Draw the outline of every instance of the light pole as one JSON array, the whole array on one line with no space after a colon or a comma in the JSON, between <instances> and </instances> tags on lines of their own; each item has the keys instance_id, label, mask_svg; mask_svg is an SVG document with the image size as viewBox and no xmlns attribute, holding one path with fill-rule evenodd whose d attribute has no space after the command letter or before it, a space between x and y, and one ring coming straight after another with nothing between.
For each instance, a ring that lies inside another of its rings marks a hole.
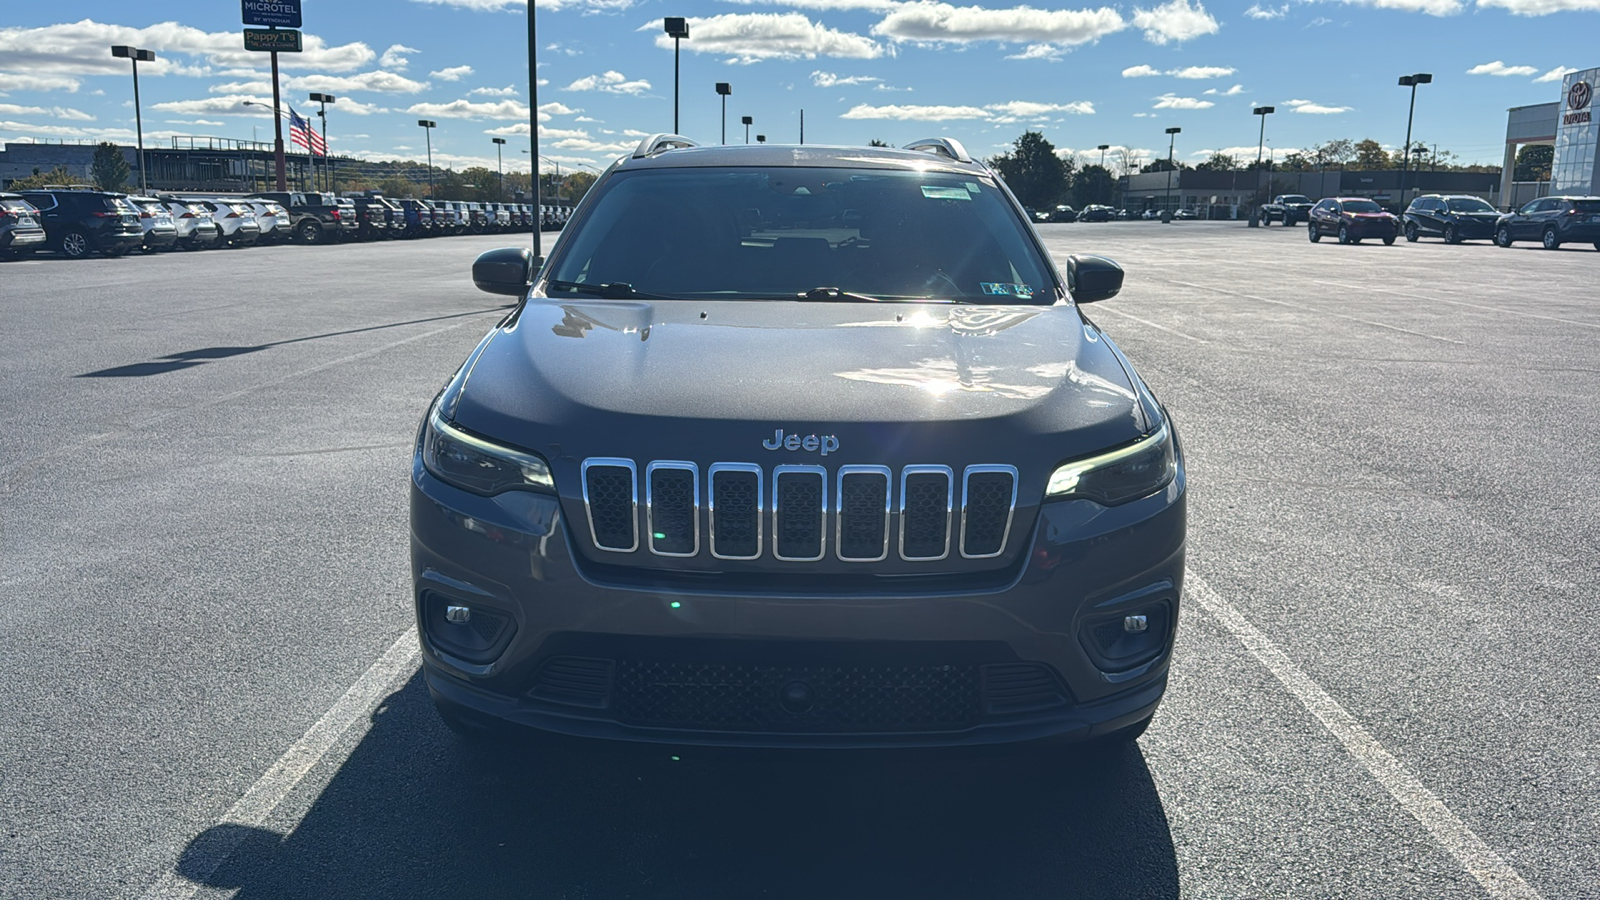
<instances>
[{"instance_id":1,"label":"light pole","mask_svg":"<svg viewBox=\"0 0 1600 900\"><path fill-rule=\"evenodd\" d=\"M139 61L154 61L156 57L153 51L122 45L112 46L111 51L114 58L129 58L132 63L133 81L135 98L137 138L140 178L140 187L142 195L148 193L145 156L142 143L142 113L140 107L137 67Z\"/></svg>"},{"instance_id":2,"label":"light pole","mask_svg":"<svg viewBox=\"0 0 1600 900\"><path fill-rule=\"evenodd\" d=\"M332 95L321 93L310 93L309 100L320 104L319 115L321 122L323 157L323 166L326 191L333 193L336 189L333 174L331 169L332 163L331 152L328 146L328 138L326 114L326 105L335 102L336 98Z\"/></svg>"},{"instance_id":3,"label":"light pole","mask_svg":"<svg viewBox=\"0 0 1600 900\"><path fill-rule=\"evenodd\" d=\"M418 120L418 125L424 128L427 141L427 150L429 185L429 200L434 199L434 181L433 168L431 162L431 130L438 126L434 120Z\"/></svg>"},{"instance_id":4,"label":"light pole","mask_svg":"<svg viewBox=\"0 0 1600 900\"><path fill-rule=\"evenodd\" d=\"M664 32L673 38L674 44L674 104L673 109L674 115L673 134L680 134L679 127L679 46L681 40L689 37L689 30L685 18L679 17L666 17L664 21Z\"/></svg>"},{"instance_id":5,"label":"light pole","mask_svg":"<svg viewBox=\"0 0 1600 900\"><path fill-rule=\"evenodd\" d=\"M741 122L745 127L745 144L749 143L750 134L749 131L750 127L753 123L753 118L750 116L741 116Z\"/></svg>"},{"instance_id":6,"label":"light pole","mask_svg":"<svg viewBox=\"0 0 1600 900\"><path fill-rule=\"evenodd\" d=\"M1172 216L1172 205L1171 201L1172 179L1174 167L1174 159L1175 135L1182 132L1180 127L1170 127L1165 130L1169 137L1169 158L1167 188L1162 217L1163 222L1170 223Z\"/></svg>"},{"instance_id":7,"label":"light pole","mask_svg":"<svg viewBox=\"0 0 1600 900\"><path fill-rule=\"evenodd\" d=\"M1428 73L1418 73L1399 77L1397 85L1411 87L1411 93L1406 136L1402 158L1403 169L1400 181L1400 204L1405 205L1406 178L1408 173L1409 159L1405 151L1409 149L1411 142L1411 133L1414 115L1416 89L1418 85L1431 83L1432 75Z\"/></svg>"},{"instance_id":8,"label":"light pole","mask_svg":"<svg viewBox=\"0 0 1600 900\"><path fill-rule=\"evenodd\" d=\"M715 84L716 93L722 97L722 116L721 143L726 145L726 99L731 93L731 84L720 82Z\"/></svg>"},{"instance_id":9,"label":"light pole","mask_svg":"<svg viewBox=\"0 0 1600 900\"><path fill-rule=\"evenodd\" d=\"M1262 162L1264 147L1264 129L1266 116L1275 113L1275 107L1271 106L1253 107L1252 114L1260 117L1260 127L1258 137L1258 157L1257 161L1258 179L1258 193L1261 189L1262 171ZM1259 224L1257 216L1252 214L1248 220L1249 227L1257 227Z\"/></svg>"},{"instance_id":10,"label":"light pole","mask_svg":"<svg viewBox=\"0 0 1600 900\"><path fill-rule=\"evenodd\" d=\"M1102 144L1097 146L1097 148L1100 152L1100 167L1104 169L1105 152L1110 149L1110 144Z\"/></svg>"},{"instance_id":11,"label":"light pole","mask_svg":"<svg viewBox=\"0 0 1600 900\"><path fill-rule=\"evenodd\" d=\"M504 198L504 185L503 164L502 147L508 142L503 138L495 137L491 139L497 148L497 166L499 170L499 179L498 200L503 202Z\"/></svg>"},{"instance_id":12,"label":"light pole","mask_svg":"<svg viewBox=\"0 0 1600 900\"><path fill-rule=\"evenodd\" d=\"M756 137L757 143L766 143L766 135L762 134L758 134Z\"/></svg>"}]
</instances>

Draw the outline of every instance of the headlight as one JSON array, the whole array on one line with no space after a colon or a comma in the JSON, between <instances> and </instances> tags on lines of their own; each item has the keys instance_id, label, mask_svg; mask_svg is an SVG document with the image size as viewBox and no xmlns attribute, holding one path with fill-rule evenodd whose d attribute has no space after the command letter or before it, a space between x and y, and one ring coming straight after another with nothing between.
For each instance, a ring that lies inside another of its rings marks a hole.
<instances>
[{"instance_id":1,"label":"headlight","mask_svg":"<svg viewBox=\"0 0 1600 900\"><path fill-rule=\"evenodd\" d=\"M422 451L424 465L435 476L455 486L481 494L492 495L508 490L529 490L551 492L555 490L548 463L541 457L495 444L462 431L444 421L436 408L430 412L424 435Z\"/></svg>"},{"instance_id":2,"label":"headlight","mask_svg":"<svg viewBox=\"0 0 1600 900\"><path fill-rule=\"evenodd\" d=\"M1061 465L1053 473L1047 485L1047 499L1083 498L1108 506L1118 505L1150 494L1164 487L1176 476L1176 461L1170 425L1164 422L1159 430L1131 445L1106 453Z\"/></svg>"}]
</instances>

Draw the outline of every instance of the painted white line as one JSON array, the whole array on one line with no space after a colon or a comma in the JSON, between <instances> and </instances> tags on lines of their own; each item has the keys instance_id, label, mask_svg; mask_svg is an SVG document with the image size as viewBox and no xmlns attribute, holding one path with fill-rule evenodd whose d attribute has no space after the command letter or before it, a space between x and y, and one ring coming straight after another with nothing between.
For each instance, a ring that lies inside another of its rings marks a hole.
<instances>
[{"instance_id":1,"label":"painted white line","mask_svg":"<svg viewBox=\"0 0 1600 900\"><path fill-rule=\"evenodd\" d=\"M418 634L414 626L401 635L337 702L246 791L242 797L214 824L261 828L284 799L356 722L369 720L371 710L414 670L418 656ZM185 868L198 882L170 871L141 896L146 900L187 900L200 890L203 883L227 861L248 833L242 828L225 835L188 858Z\"/></svg>"},{"instance_id":2,"label":"painted white line","mask_svg":"<svg viewBox=\"0 0 1600 900\"><path fill-rule=\"evenodd\" d=\"M1419 821L1441 847L1453 856L1495 900L1543 900L1542 896L1397 760L1344 708L1228 602L1189 570L1186 574L1186 592L1240 640L1250 652L1347 749L1410 815Z\"/></svg>"},{"instance_id":3,"label":"painted white line","mask_svg":"<svg viewBox=\"0 0 1600 900\"><path fill-rule=\"evenodd\" d=\"M1449 304L1519 318L1532 318L1591 328L1600 328L1600 323L1582 321L1547 315L1533 313L1502 306L1489 306L1444 298L1422 295L1411 292L1402 292L1389 289L1367 286L1362 286L1363 290L1400 296L1408 299ZM1314 281L1313 283L1336 287L1347 288L1349 285L1326 282Z\"/></svg>"},{"instance_id":4,"label":"painted white line","mask_svg":"<svg viewBox=\"0 0 1600 900\"><path fill-rule=\"evenodd\" d=\"M1170 284L1271 304L1289 307L1317 314L1340 318L1361 323L1370 326L1463 346L1463 341L1404 328L1385 323L1346 314L1331 312L1308 305L1277 299L1264 297L1202 285L1173 280L1169 280Z\"/></svg>"},{"instance_id":5,"label":"painted white line","mask_svg":"<svg viewBox=\"0 0 1600 900\"><path fill-rule=\"evenodd\" d=\"M1161 325L1143 318L1110 307L1103 306L1094 308L1094 312L1109 312L1162 331L1167 332L1188 340L1204 344L1209 342L1203 339L1190 335L1167 326Z\"/></svg>"}]
</instances>

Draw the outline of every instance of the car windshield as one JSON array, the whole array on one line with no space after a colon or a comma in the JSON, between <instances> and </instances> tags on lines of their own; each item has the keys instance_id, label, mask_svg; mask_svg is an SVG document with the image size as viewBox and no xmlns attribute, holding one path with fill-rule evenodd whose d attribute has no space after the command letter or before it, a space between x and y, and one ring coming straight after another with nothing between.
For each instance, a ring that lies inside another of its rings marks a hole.
<instances>
[{"instance_id":1,"label":"car windshield","mask_svg":"<svg viewBox=\"0 0 1600 900\"><path fill-rule=\"evenodd\" d=\"M1369 200L1348 200L1343 202L1343 207L1344 211L1352 213L1380 213L1382 210L1377 203Z\"/></svg>"},{"instance_id":2,"label":"car windshield","mask_svg":"<svg viewBox=\"0 0 1600 900\"><path fill-rule=\"evenodd\" d=\"M1053 277L1022 223L992 179L980 175L868 169L779 167L775 168L691 168L624 173L612 178L552 268L550 295L593 293L610 284L609 296L640 294L675 298L828 299L934 300L991 303L1052 303L1056 299Z\"/></svg>"},{"instance_id":3,"label":"car windshield","mask_svg":"<svg viewBox=\"0 0 1600 900\"><path fill-rule=\"evenodd\" d=\"M1281 201L1288 203L1310 203L1309 199L1304 195L1284 195Z\"/></svg>"},{"instance_id":4,"label":"car windshield","mask_svg":"<svg viewBox=\"0 0 1600 900\"><path fill-rule=\"evenodd\" d=\"M1495 208L1482 199L1471 197L1461 197L1459 198L1451 198L1447 201L1448 209L1453 212L1483 212L1492 213L1496 212Z\"/></svg>"}]
</instances>

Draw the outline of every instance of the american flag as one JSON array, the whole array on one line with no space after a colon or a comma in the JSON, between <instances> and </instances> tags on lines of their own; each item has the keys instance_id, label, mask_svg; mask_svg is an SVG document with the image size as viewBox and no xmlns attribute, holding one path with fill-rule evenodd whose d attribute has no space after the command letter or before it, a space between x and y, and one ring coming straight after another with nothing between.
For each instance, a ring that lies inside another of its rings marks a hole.
<instances>
[{"instance_id":1,"label":"american flag","mask_svg":"<svg viewBox=\"0 0 1600 900\"><path fill-rule=\"evenodd\" d=\"M326 142L311 126L308 120L297 115L292 109L289 110L291 123L290 134L291 142L317 155L326 155Z\"/></svg>"}]
</instances>

